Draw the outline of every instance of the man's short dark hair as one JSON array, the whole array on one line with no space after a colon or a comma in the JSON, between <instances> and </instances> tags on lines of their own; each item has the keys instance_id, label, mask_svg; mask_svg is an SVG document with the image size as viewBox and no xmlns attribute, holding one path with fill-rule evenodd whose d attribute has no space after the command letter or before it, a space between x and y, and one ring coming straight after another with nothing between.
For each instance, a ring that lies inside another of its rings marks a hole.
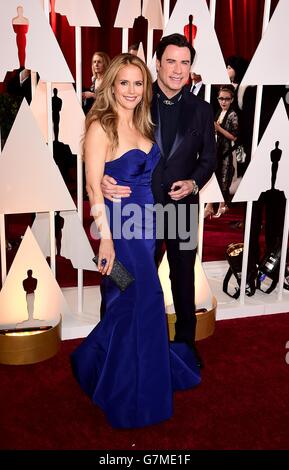
<instances>
[{"instance_id":1,"label":"man's short dark hair","mask_svg":"<svg viewBox=\"0 0 289 470\"><path fill-rule=\"evenodd\" d=\"M138 51L139 47L139 43L134 43L133 45L132 43L128 49L129 52L131 50Z\"/></svg>"},{"instance_id":2,"label":"man's short dark hair","mask_svg":"<svg viewBox=\"0 0 289 470\"><path fill-rule=\"evenodd\" d=\"M156 49L156 57L160 62L162 57L162 56L167 46L172 45L174 45L178 47L186 47L190 50L191 60L191 64L192 64L194 60L195 54L196 53L194 48L189 42L185 36L178 33L174 33L174 34L169 35L162 38L158 45Z\"/></svg>"}]
</instances>

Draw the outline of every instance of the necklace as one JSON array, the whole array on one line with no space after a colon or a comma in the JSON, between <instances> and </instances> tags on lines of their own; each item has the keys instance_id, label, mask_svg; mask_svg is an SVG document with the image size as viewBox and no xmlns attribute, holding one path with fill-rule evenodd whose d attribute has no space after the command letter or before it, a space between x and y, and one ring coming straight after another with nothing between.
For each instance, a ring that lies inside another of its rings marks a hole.
<instances>
[{"instance_id":1,"label":"necklace","mask_svg":"<svg viewBox=\"0 0 289 470\"><path fill-rule=\"evenodd\" d=\"M163 104L170 106L175 104L179 102L181 100L182 96L182 94L180 94L180 95L176 101L170 100L171 99L166 99L162 100ZM159 94L156 95L158 96L156 97L161 98L161 95Z\"/></svg>"}]
</instances>

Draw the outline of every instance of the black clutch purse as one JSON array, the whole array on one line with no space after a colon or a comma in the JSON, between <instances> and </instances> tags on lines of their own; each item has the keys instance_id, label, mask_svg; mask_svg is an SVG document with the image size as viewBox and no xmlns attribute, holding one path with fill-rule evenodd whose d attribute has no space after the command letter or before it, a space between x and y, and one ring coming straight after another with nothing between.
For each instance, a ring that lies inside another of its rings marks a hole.
<instances>
[{"instance_id":1,"label":"black clutch purse","mask_svg":"<svg viewBox=\"0 0 289 470\"><path fill-rule=\"evenodd\" d=\"M112 270L109 276L108 276L116 285L122 292L126 290L127 288L134 280L133 276L129 273L129 271L125 268L121 262L116 259L115 258ZM98 263L98 255L96 255L93 259L93 260L97 266Z\"/></svg>"}]
</instances>

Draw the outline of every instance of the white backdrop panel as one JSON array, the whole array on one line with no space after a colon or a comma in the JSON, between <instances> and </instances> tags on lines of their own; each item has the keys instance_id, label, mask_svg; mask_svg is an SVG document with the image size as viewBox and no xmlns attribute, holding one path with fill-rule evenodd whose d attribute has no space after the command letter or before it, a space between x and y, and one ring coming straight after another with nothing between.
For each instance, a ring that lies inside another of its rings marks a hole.
<instances>
[{"instance_id":1,"label":"white backdrop panel","mask_svg":"<svg viewBox=\"0 0 289 470\"><path fill-rule=\"evenodd\" d=\"M289 171L289 123L283 100L281 99L273 115L246 171L243 177L232 202L249 201L254 201L258 199L261 192L271 189L271 166L272 166L270 154L275 147L275 142L279 141L279 148L283 151L279 163L275 188L285 192L287 200L289 196L289 181L288 177Z\"/></svg>"},{"instance_id":2,"label":"white backdrop panel","mask_svg":"<svg viewBox=\"0 0 289 470\"><path fill-rule=\"evenodd\" d=\"M58 90L57 97L62 100L62 107L60 113L59 132L59 136L58 140L70 146L72 153L77 154L82 154L82 140L84 133L84 128L85 116L72 84L53 83L51 89L55 88ZM47 124L47 88L45 82L39 81L32 101L30 106L32 111L44 137L45 141L48 141Z\"/></svg>"},{"instance_id":3,"label":"white backdrop panel","mask_svg":"<svg viewBox=\"0 0 289 470\"><path fill-rule=\"evenodd\" d=\"M128 28L132 28L134 21L141 13L141 0L120 0L118 9L114 25L114 27ZM163 29L163 18L161 4L160 0L143 0L143 16L147 18L149 25L149 29Z\"/></svg>"},{"instance_id":4,"label":"white backdrop panel","mask_svg":"<svg viewBox=\"0 0 289 470\"><path fill-rule=\"evenodd\" d=\"M44 212L55 210L76 210L75 205L65 184L57 166L44 141L36 121L25 99L24 98L11 130L0 158L0 213L11 213Z\"/></svg>"},{"instance_id":5,"label":"white backdrop panel","mask_svg":"<svg viewBox=\"0 0 289 470\"><path fill-rule=\"evenodd\" d=\"M59 213L64 219L64 226L62 230L61 249L61 256L70 259L74 268L97 271L96 264L91 260L95 255L90 244L77 212L73 211L64 211ZM37 214L37 215L31 229L44 255L45 256L49 256L50 251L49 238L49 218L48 214Z\"/></svg>"},{"instance_id":6,"label":"white backdrop panel","mask_svg":"<svg viewBox=\"0 0 289 470\"><path fill-rule=\"evenodd\" d=\"M26 36L26 59L25 64L26 68L38 72L42 80L46 81L69 82L75 82L60 48L43 10L41 9L39 0L8 0L0 0L0 81L4 80L7 71L11 71L19 68L18 51L16 43L16 35L12 26L12 19L17 16L17 6L23 6L23 14L29 21L29 27Z\"/></svg>"},{"instance_id":7,"label":"white backdrop panel","mask_svg":"<svg viewBox=\"0 0 289 470\"><path fill-rule=\"evenodd\" d=\"M289 30L288 24L289 18L289 0L279 0L273 15L251 61L242 81L242 85L281 85L289 84L289 62L288 58Z\"/></svg>"},{"instance_id":8,"label":"white backdrop panel","mask_svg":"<svg viewBox=\"0 0 289 470\"><path fill-rule=\"evenodd\" d=\"M1 326L6 325L12 326L28 318L26 296L22 283L27 276L27 270L31 269L33 271L32 276L37 279L37 286L35 290L34 318L45 320L50 324L54 325L58 323L60 314L63 315L71 313L69 308L59 286L54 277L29 227L28 227L14 260L0 294L0 322Z\"/></svg>"},{"instance_id":9,"label":"white backdrop panel","mask_svg":"<svg viewBox=\"0 0 289 470\"><path fill-rule=\"evenodd\" d=\"M68 21L71 26L92 26L99 27L100 24L92 4L90 0L55 0L55 11L61 14L66 16Z\"/></svg>"},{"instance_id":10,"label":"white backdrop panel","mask_svg":"<svg viewBox=\"0 0 289 470\"><path fill-rule=\"evenodd\" d=\"M200 203L213 202L223 202L224 200L219 184L215 175L214 173L206 185L201 189L200 194Z\"/></svg>"},{"instance_id":11,"label":"white backdrop panel","mask_svg":"<svg viewBox=\"0 0 289 470\"><path fill-rule=\"evenodd\" d=\"M148 20L148 28L151 29L163 29L164 25L162 9L161 2L160 0L144 0L144 15Z\"/></svg>"},{"instance_id":12,"label":"white backdrop panel","mask_svg":"<svg viewBox=\"0 0 289 470\"><path fill-rule=\"evenodd\" d=\"M144 51L143 44L141 41L138 48L137 56L142 60L145 62L146 62Z\"/></svg>"}]
</instances>

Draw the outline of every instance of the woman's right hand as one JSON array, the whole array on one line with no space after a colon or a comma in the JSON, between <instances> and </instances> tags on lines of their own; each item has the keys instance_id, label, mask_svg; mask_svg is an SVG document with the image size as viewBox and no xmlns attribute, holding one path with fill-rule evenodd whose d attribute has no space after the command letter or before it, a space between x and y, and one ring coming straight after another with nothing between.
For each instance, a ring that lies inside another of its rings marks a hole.
<instances>
[{"instance_id":1,"label":"woman's right hand","mask_svg":"<svg viewBox=\"0 0 289 470\"><path fill-rule=\"evenodd\" d=\"M99 255L98 262L98 268L99 272L103 275L109 275L111 272L113 265L115 257L115 253L113 240L109 239L103 239L100 241L98 257Z\"/></svg>"},{"instance_id":2,"label":"woman's right hand","mask_svg":"<svg viewBox=\"0 0 289 470\"><path fill-rule=\"evenodd\" d=\"M108 175L104 175L101 181L101 189L103 196L113 202L120 202L120 199L130 197L131 193L131 190L129 186L125 186L117 185L117 184L116 180L112 177Z\"/></svg>"}]
</instances>

